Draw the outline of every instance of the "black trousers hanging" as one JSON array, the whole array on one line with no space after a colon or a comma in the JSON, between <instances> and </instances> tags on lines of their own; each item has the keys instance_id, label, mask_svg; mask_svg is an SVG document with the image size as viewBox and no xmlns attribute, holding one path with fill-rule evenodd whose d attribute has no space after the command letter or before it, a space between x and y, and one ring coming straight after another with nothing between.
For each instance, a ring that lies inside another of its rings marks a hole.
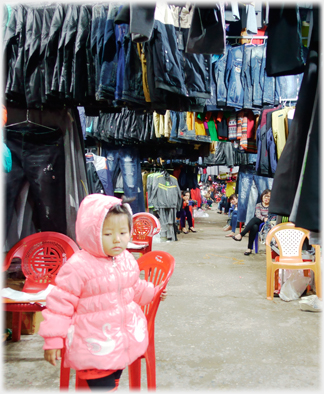
<instances>
[{"instance_id":1,"label":"black trousers hanging","mask_svg":"<svg viewBox=\"0 0 324 394\"><path fill-rule=\"evenodd\" d=\"M12 170L7 174L5 183L6 189L6 237L12 220L16 200L26 179L30 185L30 192L33 198L34 206L33 222L37 231L54 231L66 234L65 183L65 160L62 130L57 129L52 131L43 127L24 125L22 126L15 126L7 129L7 136L6 143L12 154Z\"/></svg>"},{"instance_id":2,"label":"black trousers hanging","mask_svg":"<svg viewBox=\"0 0 324 394\"><path fill-rule=\"evenodd\" d=\"M294 118L291 124L287 141L279 160L273 182L269 212L283 216L290 216L298 185L304 156L308 132L313 111L317 85L318 83L318 22L318 9L314 8L314 24L309 52L302 82L300 89L299 96L296 106ZM314 182L320 182L317 178Z\"/></svg>"}]
</instances>

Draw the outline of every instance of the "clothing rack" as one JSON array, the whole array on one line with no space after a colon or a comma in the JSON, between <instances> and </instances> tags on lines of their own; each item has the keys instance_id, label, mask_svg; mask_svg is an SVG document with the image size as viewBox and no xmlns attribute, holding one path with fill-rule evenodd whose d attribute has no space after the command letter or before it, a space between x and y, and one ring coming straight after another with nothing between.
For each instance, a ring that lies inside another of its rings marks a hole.
<instances>
[{"instance_id":1,"label":"clothing rack","mask_svg":"<svg viewBox=\"0 0 324 394\"><path fill-rule=\"evenodd\" d=\"M288 98L282 99L284 98L279 97L279 101L280 103L283 102L298 101L298 96L297 96L293 98Z\"/></svg>"},{"instance_id":2,"label":"clothing rack","mask_svg":"<svg viewBox=\"0 0 324 394\"><path fill-rule=\"evenodd\" d=\"M257 36L250 35L246 35L242 36L226 36L226 39L265 39L263 40L268 39L268 36Z\"/></svg>"},{"instance_id":3,"label":"clothing rack","mask_svg":"<svg viewBox=\"0 0 324 394\"><path fill-rule=\"evenodd\" d=\"M243 36L226 36L226 39L264 39L264 40L268 39L268 36L264 36L250 35L245 35ZM302 37L302 41L304 39L308 39L308 37Z\"/></svg>"}]
</instances>

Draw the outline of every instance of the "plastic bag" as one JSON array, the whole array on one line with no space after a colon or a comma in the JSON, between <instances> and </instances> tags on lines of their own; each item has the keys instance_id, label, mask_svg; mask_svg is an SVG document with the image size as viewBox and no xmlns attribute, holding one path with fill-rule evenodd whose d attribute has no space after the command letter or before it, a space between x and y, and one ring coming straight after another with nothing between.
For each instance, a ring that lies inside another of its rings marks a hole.
<instances>
[{"instance_id":1,"label":"plastic bag","mask_svg":"<svg viewBox=\"0 0 324 394\"><path fill-rule=\"evenodd\" d=\"M154 234L152 241L152 243L160 243L161 241L160 233L159 233L155 235Z\"/></svg>"},{"instance_id":2,"label":"plastic bag","mask_svg":"<svg viewBox=\"0 0 324 394\"><path fill-rule=\"evenodd\" d=\"M209 217L208 213L207 213L202 210L194 210L194 215L195 219L197 217Z\"/></svg>"},{"instance_id":3,"label":"plastic bag","mask_svg":"<svg viewBox=\"0 0 324 394\"><path fill-rule=\"evenodd\" d=\"M301 271L297 270L292 270L291 274L287 280L283 285L280 290L279 297L284 301L289 301L298 299L305 290L308 285L310 284L311 278L309 277L305 277Z\"/></svg>"}]
</instances>

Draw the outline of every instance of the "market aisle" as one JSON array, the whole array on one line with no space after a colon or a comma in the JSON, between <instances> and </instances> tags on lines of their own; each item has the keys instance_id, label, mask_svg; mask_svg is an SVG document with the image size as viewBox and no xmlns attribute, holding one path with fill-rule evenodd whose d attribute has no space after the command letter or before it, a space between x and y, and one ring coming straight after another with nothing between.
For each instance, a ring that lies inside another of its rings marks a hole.
<instances>
[{"instance_id":1,"label":"market aisle","mask_svg":"<svg viewBox=\"0 0 324 394\"><path fill-rule=\"evenodd\" d=\"M156 319L157 388L162 390L178 392L184 390L247 390L286 389L315 390L320 388L321 359L320 344L320 332L321 314L300 311L298 301L284 302L279 297L270 302L266 298L265 248L262 244L258 255L243 256L247 243L247 236L240 242L235 242L230 238L226 238L223 229L227 216L216 214L216 204L206 218L196 218L195 227L199 233L179 234L179 242L153 243L153 249L167 251L176 258L176 268L168 287L168 297L160 306ZM43 361L42 339L37 335L23 336L19 343L4 343L3 386L5 390L29 390L42 389L59 390L59 369ZM120 382L120 391L128 391L127 369ZM143 361L143 389L146 390L145 377L145 365Z\"/></svg>"}]
</instances>

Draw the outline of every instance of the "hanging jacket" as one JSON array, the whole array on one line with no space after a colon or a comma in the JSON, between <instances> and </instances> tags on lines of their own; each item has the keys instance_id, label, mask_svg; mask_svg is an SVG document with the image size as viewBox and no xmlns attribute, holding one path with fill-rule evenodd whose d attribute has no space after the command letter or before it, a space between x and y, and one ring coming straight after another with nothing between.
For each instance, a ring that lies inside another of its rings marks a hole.
<instances>
[{"instance_id":1,"label":"hanging jacket","mask_svg":"<svg viewBox=\"0 0 324 394\"><path fill-rule=\"evenodd\" d=\"M54 66L50 63L52 71L52 77L48 79L49 89L46 93L50 97L48 98L53 98L53 101L58 101L57 98L63 98L59 93L59 88L61 73L63 65L64 53L64 45L68 22L68 5L62 5L62 8L58 4L58 8L53 18L51 25L50 41L49 41L51 49L53 50L52 54L54 63ZM55 39L51 44L52 39L53 34Z\"/></svg>"},{"instance_id":2,"label":"hanging jacket","mask_svg":"<svg viewBox=\"0 0 324 394\"><path fill-rule=\"evenodd\" d=\"M65 340L66 351L65 356L65 366L76 370L93 369L123 369L143 354L146 350L148 344L147 321L139 305L144 305L150 302L158 288L154 289L153 285L139 278L140 271L136 260L127 250L115 257L110 257L104 254L101 239L101 231L104 220L110 208L115 205L122 203L120 199L99 194L93 194L86 197L82 202L79 209L76 222L76 237L81 250L76 252L61 268L55 280L56 284L46 299L47 307L43 312L44 319L41 323L39 333L45 340L44 349L61 349Z\"/></svg>"},{"instance_id":3,"label":"hanging jacket","mask_svg":"<svg viewBox=\"0 0 324 394\"><path fill-rule=\"evenodd\" d=\"M74 54L72 64L72 78L71 85L73 93L73 99L81 103L85 103L90 100L94 101L95 97L94 84L95 84L94 77L95 76L94 61L90 48L91 19L92 17L92 7L88 5L82 5L80 9L77 31L75 41Z\"/></svg>"},{"instance_id":4,"label":"hanging jacket","mask_svg":"<svg viewBox=\"0 0 324 394\"><path fill-rule=\"evenodd\" d=\"M75 75L72 79L73 61L75 49L75 42L77 31L80 9L80 5L70 4L67 11L64 23L65 28L66 28L64 36L63 51L63 61L62 68L60 74L59 86L58 89L62 97L69 103L73 103L72 97L73 91L72 87L75 80Z\"/></svg>"},{"instance_id":5,"label":"hanging jacket","mask_svg":"<svg viewBox=\"0 0 324 394\"><path fill-rule=\"evenodd\" d=\"M25 53L24 71L25 91L26 100L28 108L40 108L42 104L41 91L42 82L41 81L41 72L40 65L42 58L40 54L44 10L44 6L34 6L27 9L26 29L26 33L24 49Z\"/></svg>"},{"instance_id":6,"label":"hanging jacket","mask_svg":"<svg viewBox=\"0 0 324 394\"><path fill-rule=\"evenodd\" d=\"M86 170L88 185L88 190L89 194L99 193L104 194L104 189L94 165L94 163L90 161L86 161Z\"/></svg>"},{"instance_id":7,"label":"hanging jacket","mask_svg":"<svg viewBox=\"0 0 324 394\"><path fill-rule=\"evenodd\" d=\"M46 102L51 102L51 105L56 104L57 106L58 102L52 87L56 85L56 81L58 85L59 74L62 64L62 51L58 47L62 34L62 26L64 22L66 11L67 6L62 4L57 4L51 22L49 31L49 35L47 45L45 50L44 67L45 90Z\"/></svg>"},{"instance_id":8,"label":"hanging jacket","mask_svg":"<svg viewBox=\"0 0 324 394\"><path fill-rule=\"evenodd\" d=\"M187 7L179 7L166 4L161 4L157 3L155 11L155 22L152 38L154 75L156 88L166 90L177 94L181 96L188 97L206 99L211 97L211 88L210 84L211 72L211 55L193 54L187 54L185 51L185 45L188 36L193 10Z\"/></svg>"},{"instance_id":9,"label":"hanging jacket","mask_svg":"<svg viewBox=\"0 0 324 394\"><path fill-rule=\"evenodd\" d=\"M101 193L101 189L103 188L104 193L109 196L108 181L108 174L107 159L104 157L96 155L92 153L89 154L86 154L86 163L92 162L99 179L100 185L96 184L97 189L97 193ZM99 186L102 185L102 187Z\"/></svg>"},{"instance_id":10,"label":"hanging jacket","mask_svg":"<svg viewBox=\"0 0 324 394\"><path fill-rule=\"evenodd\" d=\"M186 52L189 53L212 54L224 54L226 44L225 39L226 34L225 15L224 5L219 3L220 4L204 5L195 5L192 20L186 45Z\"/></svg>"},{"instance_id":11,"label":"hanging jacket","mask_svg":"<svg viewBox=\"0 0 324 394\"><path fill-rule=\"evenodd\" d=\"M5 86L6 97L7 101L16 102L21 104L25 104L24 74L23 76L25 33L25 27L27 11L23 5L12 6L11 16L6 29L4 48L7 59L7 78Z\"/></svg>"},{"instance_id":12,"label":"hanging jacket","mask_svg":"<svg viewBox=\"0 0 324 394\"><path fill-rule=\"evenodd\" d=\"M44 10L41 35L41 39L39 53L39 62L40 86L39 92L41 99L41 103L44 104L46 103L45 84L45 59L46 51L50 38L50 29L52 21L56 11L57 5L50 5L44 8Z\"/></svg>"},{"instance_id":13,"label":"hanging jacket","mask_svg":"<svg viewBox=\"0 0 324 394\"><path fill-rule=\"evenodd\" d=\"M180 210L182 202L181 193L178 182L177 178L176 178L168 173L163 173L153 178L153 182L152 191L150 197L150 205L153 205L155 209L166 208L174 208L178 211Z\"/></svg>"}]
</instances>

